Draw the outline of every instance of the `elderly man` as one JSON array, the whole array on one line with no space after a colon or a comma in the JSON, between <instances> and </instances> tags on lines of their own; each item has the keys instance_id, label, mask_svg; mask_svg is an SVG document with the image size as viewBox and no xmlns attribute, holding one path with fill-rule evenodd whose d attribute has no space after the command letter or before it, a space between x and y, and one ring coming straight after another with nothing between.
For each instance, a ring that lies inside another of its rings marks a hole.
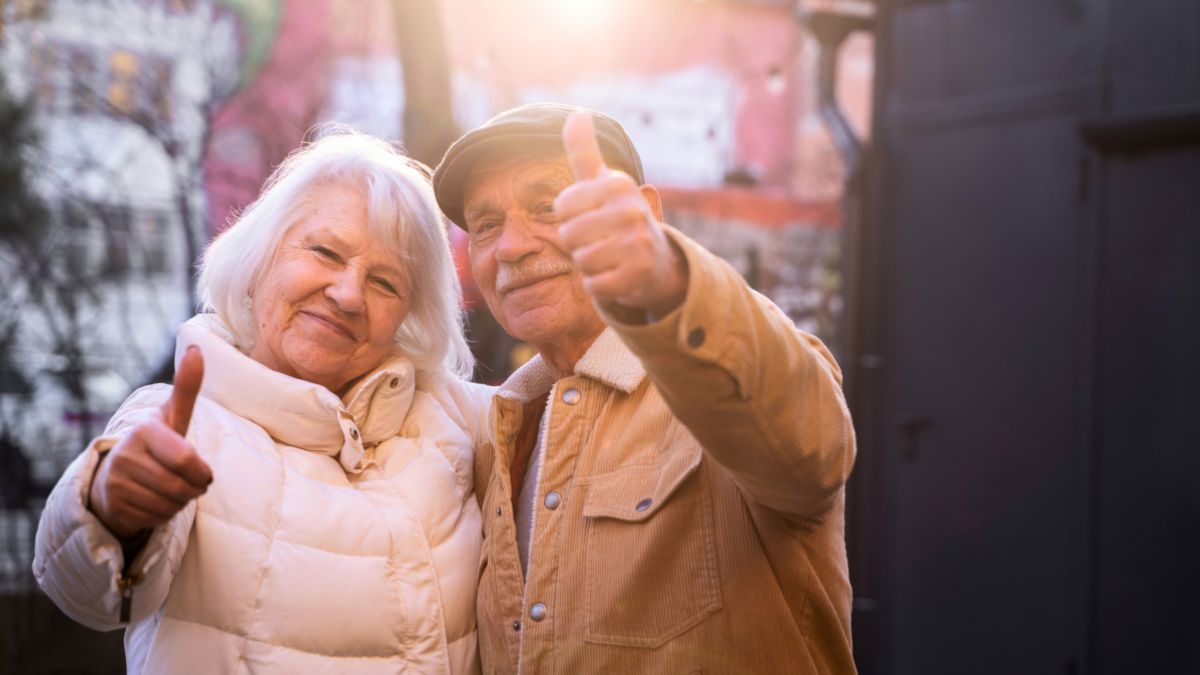
<instances>
[{"instance_id":1,"label":"elderly man","mask_svg":"<svg viewBox=\"0 0 1200 675\"><path fill-rule=\"evenodd\" d=\"M657 190L644 183L639 155L618 122L599 113L553 104L534 104L505 112L462 137L449 149L433 177L442 210L468 233L471 269L490 308L506 331L536 347L538 355L510 377L492 401L493 444L476 455L476 481L484 515L484 540L477 610L484 669L498 673L852 673L849 584L844 541L844 484L853 463L854 440L836 363L818 339L798 331L778 307L748 287L735 270L663 222Z\"/></svg>"}]
</instances>

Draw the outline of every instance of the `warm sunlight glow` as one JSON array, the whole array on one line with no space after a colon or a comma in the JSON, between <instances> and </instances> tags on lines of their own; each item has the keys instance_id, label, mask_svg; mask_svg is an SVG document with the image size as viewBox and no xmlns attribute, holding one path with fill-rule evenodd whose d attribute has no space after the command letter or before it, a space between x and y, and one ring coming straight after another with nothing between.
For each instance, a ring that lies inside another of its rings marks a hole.
<instances>
[{"instance_id":1,"label":"warm sunlight glow","mask_svg":"<svg viewBox=\"0 0 1200 675\"><path fill-rule=\"evenodd\" d=\"M557 16L562 24L571 26L584 27L596 24L610 14L615 0L542 0L546 6L548 13Z\"/></svg>"}]
</instances>

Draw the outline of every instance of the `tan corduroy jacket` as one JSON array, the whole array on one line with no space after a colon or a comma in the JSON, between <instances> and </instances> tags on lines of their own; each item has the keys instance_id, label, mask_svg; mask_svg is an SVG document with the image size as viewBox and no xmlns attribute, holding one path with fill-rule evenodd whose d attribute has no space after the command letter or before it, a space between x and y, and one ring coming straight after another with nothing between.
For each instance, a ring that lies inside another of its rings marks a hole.
<instances>
[{"instance_id":1,"label":"tan corduroy jacket","mask_svg":"<svg viewBox=\"0 0 1200 675\"><path fill-rule=\"evenodd\" d=\"M670 233L687 257L690 279L685 305L653 325L611 324L578 363L573 376L555 381L538 357L516 372L492 400L493 443L477 452L476 481L483 508L484 536L478 604L478 625L484 670L496 673L853 673L850 624L851 595L844 541L844 485L855 457L853 431L840 386L840 370L818 339L799 331L769 300L749 289L734 269L675 231ZM550 393L542 421L546 444L538 482L528 580L523 579L516 541L510 468L520 438L530 439L537 406Z\"/></svg>"}]
</instances>

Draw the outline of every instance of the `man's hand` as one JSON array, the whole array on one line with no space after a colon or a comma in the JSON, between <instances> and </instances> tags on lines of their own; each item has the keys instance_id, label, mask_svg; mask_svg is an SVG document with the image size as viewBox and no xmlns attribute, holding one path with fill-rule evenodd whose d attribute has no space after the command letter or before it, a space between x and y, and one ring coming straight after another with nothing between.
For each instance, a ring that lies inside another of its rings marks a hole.
<instances>
[{"instance_id":1,"label":"man's hand","mask_svg":"<svg viewBox=\"0 0 1200 675\"><path fill-rule=\"evenodd\" d=\"M161 418L140 423L132 429L103 457L94 477L88 507L118 539L130 539L140 531L152 528L165 522L192 500L203 494L212 480L211 470L185 437L203 377L203 359L198 348L193 346L185 352L176 374L172 393L161 409Z\"/></svg>"},{"instance_id":2,"label":"man's hand","mask_svg":"<svg viewBox=\"0 0 1200 675\"><path fill-rule=\"evenodd\" d=\"M563 131L564 148L576 182L562 191L553 205L560 219L559 237L583 277L584 286L599 304L611 303L648 312L654 318L660 318L683 303L687 287L686 264L681 253L670 242L650 205L631 176L606 168L595 134L591 115L576 111L567 119Z\"/></svg>"}]
</instances>

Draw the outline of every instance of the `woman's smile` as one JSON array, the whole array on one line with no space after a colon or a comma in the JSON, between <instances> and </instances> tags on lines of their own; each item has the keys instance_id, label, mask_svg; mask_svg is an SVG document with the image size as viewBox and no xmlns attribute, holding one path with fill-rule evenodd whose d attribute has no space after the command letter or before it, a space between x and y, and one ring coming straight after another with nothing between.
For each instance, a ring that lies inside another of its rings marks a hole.
<instances>
[{"instance_id":1,"label":"woman's smile","mask_svg":"<svg viewBox=\"0 0 1200 675\"><path fill-rule=\"evenodd\" d=\"M311 323L336 336L356 343L358 340L353 330L341 322L327 315L311 310L303 310L297 313Z\"/></svg>"}]
</instances>

